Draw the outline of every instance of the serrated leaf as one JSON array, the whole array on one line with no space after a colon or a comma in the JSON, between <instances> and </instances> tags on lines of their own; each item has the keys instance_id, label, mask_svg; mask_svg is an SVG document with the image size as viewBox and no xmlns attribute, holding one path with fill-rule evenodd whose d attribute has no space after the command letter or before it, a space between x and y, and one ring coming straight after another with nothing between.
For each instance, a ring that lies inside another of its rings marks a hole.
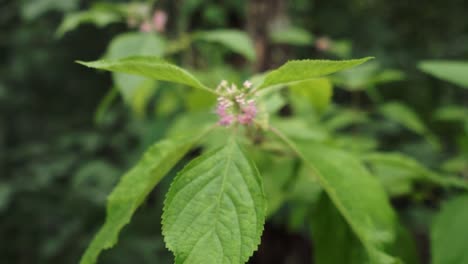
<instances>
[{"instance_id":1,"label":"serrated leaf","mask_svg":"<svg viewBox=\"0 0 468 264\"><path fill-rule=\"evenodd\" d=\"M419 64L419 68L423 71L436 77L443 80L451 82L464 88L468 88L468 74L467 76L468 68L468 62L464 61L424 61Z\"/></svg>"},{"instance_id":2,"label":"serrated leaf","mask_svg":"<svg viewBox=\"0 0 468 264\"><path fill-rule=\"evenodd\" d=\"M468 220L468 195L464 195L453 199L443 205L441 212L435 217L431 230L431 236L432 264L464 264L468 263L468 251L465 249L468 244L468 230L467 226Z\"/></svg>"},{"instance_id":3,"label":"serrated leaf","mask_svg":"<svg viewBox=\"0 0 468 264\"><path fill-rule=\"evenodd\" d=\"M296 151L299 156L311 172L317 179L319 183L350 227L364 246L371 263L398 263L397 259L389 255L385 252L385 248L392 244L395 238L395 214L390 205L384 190L376 178L370 175L363 165L351 155L340 150L334 149L318 143L308 142L288 142Z\"/></svg>"},{"instance_id":4,"label":"serrated leaf","mask_svg":"<svg viewBox=\"0 0 468 264\"><path fill-rule=\"evenodd\" d=\"M221 30L201 31L194 34L194 39L209 42L218 43L235 52L244 56L250 60L255 60L255 49L252 41L246 32L238 30L226 29Z\"/></svg>"},{"instance_id":5,"label":"serrated leaf","mask_svg":"<svg viewBox=\"0 0 468 264\"><path fill-rule=\"evenodd\" d=\"M193 161L179 173L171 186L166 198L162 222L164 235L167 247L175 254L175 263L202 263L207 264L234 263L245 263L259 245L265 219L265 200L261 178L254 164L247 158L234 140L230 139L226 146L205 154Z\"/></svg>"},{"instance_id":6,"label":"serrated leaf","mask_svg":"<svg viewBox=\"0 0 468 264\"><path fill-rule=\"evenodd\" d=\"M124 73L141 76L158 80L171 82L186 85L213 93L215 93L215 91L205 86L191 74L187 71L181 68L169 63L162 59L155 57L147 57L138 56L132 57L114 60L101 60L89 62L77 61L78 63L91 68L100 69L115 72Z\"/></svg>"},{"instance_id":7,"label":"serrated leaf","mask_svg":"<svg viewBox=\"0 0 468 264\"><path fill-rule=\"evenodd\" d=\"M290 83L308 80L324 76L359 65L373 58L371 57L366 57L366 58L351 60L334 61L330 60L294 60L288 62L279 68L268 73L265 77L265 81L261 84L260 88L278 85L286 85Z\"/></svg>"},{"instance_id":8,"label":"serrated leaf","mask_svg":"<svg viewBox=\"0 0 468 264\"><path fill-rule=\"evenodd\" d=\"M192 147L204 132L199 134L194 133L191 137L167 139L157 143L148 149L139 162L129 171L123 176L108 198L106 221L94 238L82 257L80 263L83 264L89 264L96 263L98 257L101 251L110 248L116 244L120 230L130 221L133 214L149 193L166 174Z\"/></svg>"}]
</instances>

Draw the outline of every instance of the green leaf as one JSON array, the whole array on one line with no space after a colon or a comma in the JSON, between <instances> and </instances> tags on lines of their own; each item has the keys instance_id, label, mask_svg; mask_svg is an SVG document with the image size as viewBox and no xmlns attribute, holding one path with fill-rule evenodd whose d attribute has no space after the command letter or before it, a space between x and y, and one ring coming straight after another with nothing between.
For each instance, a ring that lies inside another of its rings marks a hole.
<instances>
[{"instance_id":1,"label":"green leaf","mask_svg":"<svg viewBox=\"0 0 468 264\"><path fill-rule=\"evenodd\" d=\"M420 118L413 110L404 104L397 102L390 102L381 106L379 110L382 115L389 119L402 125L408 129L420 135L425 137L433 146L438 147L440 143L438 142L437 138L433 135Z\"/></svg>"},{"instance_id":2,"label":"green leaf","mask_svg":"<svg viewBox=\"0 0 468 264\"><path fill-rule=\"evenodd\" d=\"M401 224L397 224L397 235L396 240L390 251L396 256L398 256L404 263L411 264L416 264L420 263L417 249L415 240L411 233L406 227Z\"/></svg>"},{"instance_id":3,"label":"green leaf","mask_svg":"<svg viewBox=\"0 0 468 264\"><path fill-rule=\"evenodd\" d=\"M201 31L194 34L194 39L209 42L218 43L235 52L244 56L251 61L255 60L256 55L254 46L248 34L242 31L229 29L222 29L224 30Z\"/></svg>"},{"instance_id":4,"label":"green leaf","mask_svg":"<svg viewBox=\"0 0 468 264\"><path fill-rule=\"evenodd\" d=\"M261 88L278 85L286 85L295 82L303 81L320 77L353 67L361 64L373 58L371 57L366 57L366 58L351 60L334 61L330 60L294 60L288 62L279 68L270 72L265 76L265 80L260 87Z\"/></svg>"},{"instance_id":5,"label":"green leaf","mask_svg":"<svg viewBox=\"0 0 468 264\"><path fill-rule=\"evenodd\" d=\"M468 190L468 181L451 176L447 176L441 175L426 168L418 162L410 157L397 153L373 153L362 156L362 160L369 164L373 170L381 179L384 185L388 188L394 189L396 184L402 185L405 184L407 185L416 180L424 180L438 184L442 186L460 188Z\"/></svg>"},{"instance_id":6,"label":"green leaf","mask_svg":"<svg viewBox=\"0 0 468 264\"><path fill-rule=\"evenodd\" d=\"M407 106L401 103L397 102L391 102L387 103L380 107L380 112L386 117L396 122L401 124L410 130L416 133L421 135L426 133L428 129L423 122L415 112Z\"/></svg>"},{"instance_id":7,"label":"green leaf","mask_svg":"<svg viewBox=\"0 0 468 264\"><path fill-rule=\"evenodd\" d=\"M324 121L323 124L325 127L331 131L337 131L355 125L359 125L367 123L371 120L370 119L367 112L362 111L353 109L345 108L341 108L334 105L331 109L332 116Z\"/></svg>"},{"instance_id":8,"label":"green leaf","mask_svg":"<svg viewBox=\"0 0 468 264\"><path fill-rule=\"evenodd\" d=\"M287 138L283 138L297 153L311 172L317 179L319 183L365 248L371 263L398 263L397 259L390 256L385 252L385 248L392 244L395 238L395 214L390 205L384 190L376 178L369 174L361 162L349 154L340 150L334 149L318 143L308 142L291 142Z\"/></svg>"},{"instance_id":9,"label":"green leaf","mask_svg":"<svg viewBox=\"0 0 468 264\"><path fill-rule=\"evenodd\" d=\"M403 80L404 74L400 71L392 69L383 69L378 62L369 62L362 66L345 71L341 72L336 76L335 81L341 87L347 90L354 91L360 90L364 90L376 85L393 81Z\"/></svg>"},{"instance_id":10,"label":"green leaf","mask_svg":"<svg viewBox=\"0 0 468 264\"><path fill-rule=\"evenodd\" d=\"M137 56L114 60L101 60L89 62L77 61L78 63L91 68L100 69L109 71L129 74L136 75L163 81L167 81L186 85L213 93L215 93L215 91L205 86L191 74L185 70L156 57L147 57Z\"/></svg>"},{"instance_id":11,"label":"green leaf","mask_svg":"<svg viewBox=\"0 0 468 264\"><path fill-rule=\"evenodd\" d=\"M271 122L273 126L279 129L289 137L294 139L301 140L308 140L322 142L329 139L330 135L317 123L312 123L303 118L272 118Z\"/></svg>"},{"instance_id":12,"label":"green leaf","mask_svg":"<svg viewBox=\"0 0 468 264\"><path fill-rule=\"evenodd\" d=\"M108 198L106 221L88 247L80 262L82 264L89 264L96 263L98 256L102 250L110 248L116 244L120 230L130 221L132 216L136 210L155 186L184 155L192 148L195 143L204 133L200 133L196 137L193 133L191 137L167 139L155 144L149 148L138 163L129 171L123 176Z\"/></svg>"},{"instance_id":13,"label":"green leaf","mask_svg":"<svg viewBox=\"0 0 468 264\"><path fill-rule=\"evenodd\" d=\"M163 38L155 34L151 34L136 32L119 35L112 40L106 53L105 57L108 59L118 59L131 56L152 56L159 57L164 54L165 42ZM140 115L144 115L144 110L151 96L155 91L155 82L154 80L132 75L121 73L113 73L114 82L121 93L126 103L133 107L134 112Z\"/></svg>"},{"instance_id":14,"label":"green leaf","mask_svg":"<svg viewBox=\"0 0 468 264\"><path fill-rule=\"evenodd\" d=\"M286 200L287 191L285 187L287 186L295 171L294 169L295 161L286 156L279 156L266 152L262 149L260 149L255 146L250 146L247 151L254 161L258 168L262 173L263 179L263 183L267 201L266 219L270 218L275 212L279 210ZM281 151L280 147L277 151Z\"/></svg>"},{"instance_id":15,"label":"green leaf","mask_svg":"<svg viewBox=\"0 0 468 264\"><path fill-rule=\"evenodd\" d=\"M20 5L21 9L20 8L22 18L27 21L31 21L36 19L42 15L50 11L54 11L65 12L73 10L77 8L79 1L75 0L63 0L59 1L53 0L23 0Z\"/></svg>"},{"instance_id":16,"label":"green leaf","mask_svg":"<svg viewBox=\"0 0 468 264\"><path fill-rule=\"evenodd\" d=\"M270 31L269 36L272 42L276 44L284 44L300 46L307 46L311 45L314 39L313 35L311 33L304 29L296 27L285 27L287 28L275 29Z\"/></svg>"},{"instance_id":17,"label":"green leaf","mask_svg":"<svg viewBox=\"0 0 468 264\"><path fill-rule=\"evenodd\" d=\"M333 92L333 87L331 82L326 78L319 78L317 79L313 79L302 82L294 83L290 85L290 89L292 94L307 100L319 113L323 112L330 104Z\"/></svg>"},{"instance_id":18,"label":"green leaf","mask_svg":"<svg viewBox=\"0 0 468 264\"><path fill-rule=\"evenodd\" d=\"M432 261L433 264L468 264L468 251L465 249L468 244L468 230L467 226L468 220L468 195L464 195L453 199L443 205L441 212L435 217L431 231L431 239Z\"/></svg>"},{"instance_id":19,"label":"green leaf","mask_svg":"<svg viewBox=\"0 0 468 264\"><path fill-rule=\"evenodd\" d=\"M468 68L468 62L462 61L424 61L419 64L419 68L423 71L436 77L443 80L451 82L464 88L468 88L468 74L467 76Z\"/></svg>"},{"instance_id":20,"label":"green leaf","mask_svg":"<svg viewBox=\"0 0 468 264\"><path fill-rule=\"evenodd\" d=\"M56 37L62 37L66 33L75 29L82 24L93 24L99 27L103 27L109 24L119 22L124 18L121 14L113 8L109 8L107 4L96 4L90 9L86 11L75 12L66 15L58 28L56 32ZM61 1L53 1L56 2L63 2Z\"/></svg>"},{"instance_id":21,"label":"green leaf","mask_svg":"<svg viewBox=\"0 0 468 264\"><path fill-rule=\"evenodd\" d=\"M265 219L265 200L261 178L254 164L247 158L234 140L230 139L226 146L205 154L193 161L178 174L171 186L166 198L163 216L163 232L167 246L175 255L175 263L211 263L215 264L226 263L245 263L256 249L260 241Z\"/></svg>"},{"instance_id":22,"label":"green leaf","mask_svg":"<svg viewBox=\"0 0 468 264\"><path fill-rule=\"evenodd\" d=\"M439 121L446 121L461 122L468 121L468 108L466 107L454 105L448 105L439 108L435 110L434 114L434 118Z\"/></svg>"},{"instance_id":23,"label":"green leaf","mask_svg":"<svg viewBox=\"0 0 468 264\"><path fill-rule=\"evenodd\" d=\"M109 45L105 57L108 59L119 59L131 56L151 56L158 57L163 56L166 45L165 40L160 36L156 34L152 34L137 32L127 33L121 34L114 38Z\"/></svg>"},{"instance_id":24,"label":"green leaf","mask_svg":"<svg viewBox=\"0 0 468 264\"><path fill-rule=\"evenodd\" d=\"M311 216L311 228L312 238L314 242L314 263L327 264L357 264L370 263L364 247L360 241L350 228L346 221L330 200L326 195L321 195L318 203ZM339 254L337 254L337 249L339 249Z\"/></svg>"}]
</instances>

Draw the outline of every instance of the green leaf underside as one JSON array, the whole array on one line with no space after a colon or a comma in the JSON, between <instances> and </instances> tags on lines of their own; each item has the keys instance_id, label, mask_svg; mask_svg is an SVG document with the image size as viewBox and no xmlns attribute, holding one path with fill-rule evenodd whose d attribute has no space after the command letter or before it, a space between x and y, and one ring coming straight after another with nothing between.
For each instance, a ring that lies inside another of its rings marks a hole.
<instances>
[{"instance_id":1,"label":"green leaf underside","mask_svg":"<svg viewBox=\"0 0 468 264\"><path fill-rule=\"evenodd\" d=\"M318 112L324 111L330 104L333 92L333 88L332 84L329 79L325 78L318 78L296 83L295 83L290 86L291 93L303 98L311 103Z\"/></svg>"},{"instance_id":2,"label":"green leaf underside","mask_svg":"<svg viewBox=\"0 0 468 264\"><path fill-rule=\"evenodd\" d=\"M428 169L417 161L408 156L397 153L371 153L363 156L362 160L370 164L372 168L373 166L386 165L386 169L389 170L392 168L397 169L406 175L404 180L409 181L423 179L445 187L454 187L468 190L468 181L455 177L441 175ZM396 175L390 175L395 179Z\"/></svg>"},{"instance_id":3,"label":"green leaf underside","mask_svg":"<svg viewBox=\"0 0 468 264\"><path fill-rule=\"evenodd\" d=\"M371 57L366 57L366 58L351 60L334 61L330 60L293 60L288 62L279 68L268 73L265 77L265 81L259 86L261 88L278 85L286 85L290 83L308 80L320 77L353 67L361 64L373 58Z\"/></svg>"},{"instance_id":4,"label":"green leaf underside","mask_svg":"<svg viewBox=\"0 0 468 264\"><path fill-rule=\"evenodd\" d=\"M92 10L77 12L66 15L56 32L57 37L62 37L66 33L75 29L82 24L87 23L94 24L99 27L103 27L109 24L121 21L122 17L118 14L114 12L108 10L98 9L90 9Z\"/></svg>"},{"instance_id":5,"label":"green leaf underside","mask_svg":"<svg viewBox=\"0 0 468 264\"><path fill-rule=\"evenodd\" d=\"M202 40L208 42L212 42L221 44L227 48L246 57L246 58L250 60L254 60L256 58L254 45L249 37L245 32L237 30L213 30L211 31L205 31L197 32L194 36L195 39Z\"/></svg>"},{"instance_id":6,"label":"green leaf underside","mask_svg":"<svg viewBox=\"0 0 468 264\"><path fill-rule=\"evenodd\" d=\"M398 263L398 260L388 255L384 250L387 247L392 244L395 237L395 215L390 205L387 197L383 188L379 183L365 168L362 164L348 153L335 149L317 143L305 142L295 144L290 142L308 167L313 173L317 177L318 181L365 248L372 263Z\"/></svg>"},{"instance_id":7,"label":"green leaf underside","mask_svg":"<svg viewBox=\"0 0 468 264\"><path fill-rule=\"evenodd\" d=\"M314 38L312 34L306 30L302 28L294 27L288 27L283 29L275 30L271 31L269 36L272 42L278 44L285 44L301 46L306 46L311 45Z\"/></svg>"},{"instance_id":8,"label":"green leaf underside","mask_svg":"<svg viewBox=\"0 0 468 264\"><path fill-rule=\"evenodd\" d=\"M423 71L432 75L440 79L448 81L458 85L464 88L468 88L468 74L467 76L468 68L468 62L464 61L424 61L419 64L419 68Z\"/></svg>"},{"instance_id":9,"label":"green leaf underside","mask_svg":"<svg viewBox=\"0 0 468 264\"><path fill-rule=\"evenodd\" d=\"M164 40L157 35L138 32L133 32L131 33L122 34L113 39L106 53L106 58L109 59L114 60L130 56L154 56L159 57L164 53L165 45ZM135 113L142 114L151 96L155 90L155 82L154 80L128 74L120 73L113 73L112 75L114 81L122 95L126 103L131 105Z\"/></svg>"},{"instance_id":10,"label":"green leaf underside","mask_svg":"<svg viewBox=\"0 0 468 264\"><path fill-rule=\"evenodd\" d=\"M412 131L419 134L424 135L428 130L426 126L425 126L423 122L415 112L407 106L401 103L395 102L387 103L380 107L380 112L386 117L394 121L403 125Z\"/></svg>"},{"instance_id":11,"label":"green leaf underside","mask_svg":"<svg viewBox=\"0 0 468 264\"><path fill-rule=\"evenodd\" d=\"M120 230L130 222L132 216L148 194L176 163L190 150L201 135L195 136L192 134L190 137L169 139L164 140L155 144L147 150L140 161L129 171L123 176L108 198L106 221L93 240L82 257L80 263L85 264L96 263L98 256L102 250L110 248L116 244Z\"/></svg>"},{"instance_id":12,"label":"green leaf underside","mask_svg":"<svg viewBox=\"0 0 468 264\"><path fill-rule=\"evenodd\" d=\"M440 213L435 218L432 226L431 233L432 264L464 264L468 263L468 252L466 248L468 244L468 230L467 226L468 220L468 195L462 195L444 204Z\"/></svg>"},{"instance_id":13,"label":"green leaf underside","mask_svg":"<svg viewBox=\"0 0 468 264\"><path fill-rule=\"evenodd\" d=\"M78 61L78 63L88 67L93 68L115 72L125 73L135 75L137 75L162 81L172 82L186 85L213 93L216 92L208 88L195 78L192 74L181 68L167 62L157 57L147 57L137 56L135 57L131 57L114 60L101 60L89 62Z\"/></svg>"},{"instance_id":14,"label":"green leaf underside","mask_svg":"<svg viewBox=\"0 0 468 264\"><path fill-rule=\"evenodd\" d=\"M234 140L230 139L226 146L207 153L193 161L177 175L166 197L162 224L166 245L175 254L175 263L217 263L245 263L259 245L265 219L265 200L261 178L254 164L247 158Z\"/></svg>"},{"instance_id":15,"label":"green leaf underside","mask_svg":"<svg viewBox=\"0 0 468 264\"><path fill-rule=\"evenodd\" d=\"M315 263L326 264L360 264L369 263L369 260L365 250L362 244L351 230L343 217L326 195L322 195L319 200L318 204L311 217L311 230L314 243L314 255ZM337 249L341 249L338 255L336 252Z\"/></svg>"}]
</instances>

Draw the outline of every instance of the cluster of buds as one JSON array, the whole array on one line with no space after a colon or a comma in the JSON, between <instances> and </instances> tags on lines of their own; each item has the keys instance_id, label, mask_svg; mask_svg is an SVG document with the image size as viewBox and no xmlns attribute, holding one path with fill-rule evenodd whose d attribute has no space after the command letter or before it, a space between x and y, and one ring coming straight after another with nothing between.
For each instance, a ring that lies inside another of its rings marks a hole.
<instances>
[{"instance_id":1,"label":"cluster of buds","mask_svg":"<svg viewBox=\"0 0 468 264\"><path fill-rule=\"evenodd\" d=\"M216 112L219 117L219 124L223 126L229 126L237 122L238 123L244 125L248 125L252 124L254 119L257 114L257 108L255 100L255 91L251 89L252 85L251 81L246 81L243 83L243 87L239 88L234 84L229 85L227 81L223 80L217 87L216 91L222 95L218 97L218 100Z\"/></svg>"}]
</instances>

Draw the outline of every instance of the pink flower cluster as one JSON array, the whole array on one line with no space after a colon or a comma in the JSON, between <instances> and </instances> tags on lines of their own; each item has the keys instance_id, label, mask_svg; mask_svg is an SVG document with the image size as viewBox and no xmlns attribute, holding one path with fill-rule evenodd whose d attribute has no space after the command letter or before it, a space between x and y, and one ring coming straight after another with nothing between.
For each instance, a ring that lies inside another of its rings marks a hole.
<instances>
[{"instance_id":1,"label":"pink flower cluster","mask_svg":"<svg viewBox=\"0 0 468 264\"><path fill-rule=\"evenodd\" d=\"M149 16L148 12L145 7L137 13L128 17L127 24L131 27L138 27L139 23L139 30L146 33L153 32L164 32L166 27L167 19L168 21L168 16L166 12L162 10L155 10L151 18Z\"/></svg>"},{"instance_id":2,"label":"pink flower cluster","mask_svg":"<svg viewBox=\"0 0 468 264\"><path fill-rule=\"evenodd\" d=\"M248 125L252 124L257 113L256 103L254 99L255 95L255 91L251 90L252 83L249 81L245 81L242 88L238 89L234 83L230 87L227 82L223 80L217 88L217 92L223 94L218 98L218 102L216 112L220 119L218 123L223 126L229 126L237 122L243 125Z\"/></svg>"},{"instance_id":3,"label":"pink flower cluster","mask_svg":"<svg viewBox=\"0 0 468 264\"><path fill-rule=\"evenodd\" d=\"M143 32L154 32L152 31L160 32L164 32L168 18L167 13L161 10L155 10L154 15L153 13L152 21L147 20L143 21L141 25L140 26L140 31Z\"/></svg>"}]
</instances>

